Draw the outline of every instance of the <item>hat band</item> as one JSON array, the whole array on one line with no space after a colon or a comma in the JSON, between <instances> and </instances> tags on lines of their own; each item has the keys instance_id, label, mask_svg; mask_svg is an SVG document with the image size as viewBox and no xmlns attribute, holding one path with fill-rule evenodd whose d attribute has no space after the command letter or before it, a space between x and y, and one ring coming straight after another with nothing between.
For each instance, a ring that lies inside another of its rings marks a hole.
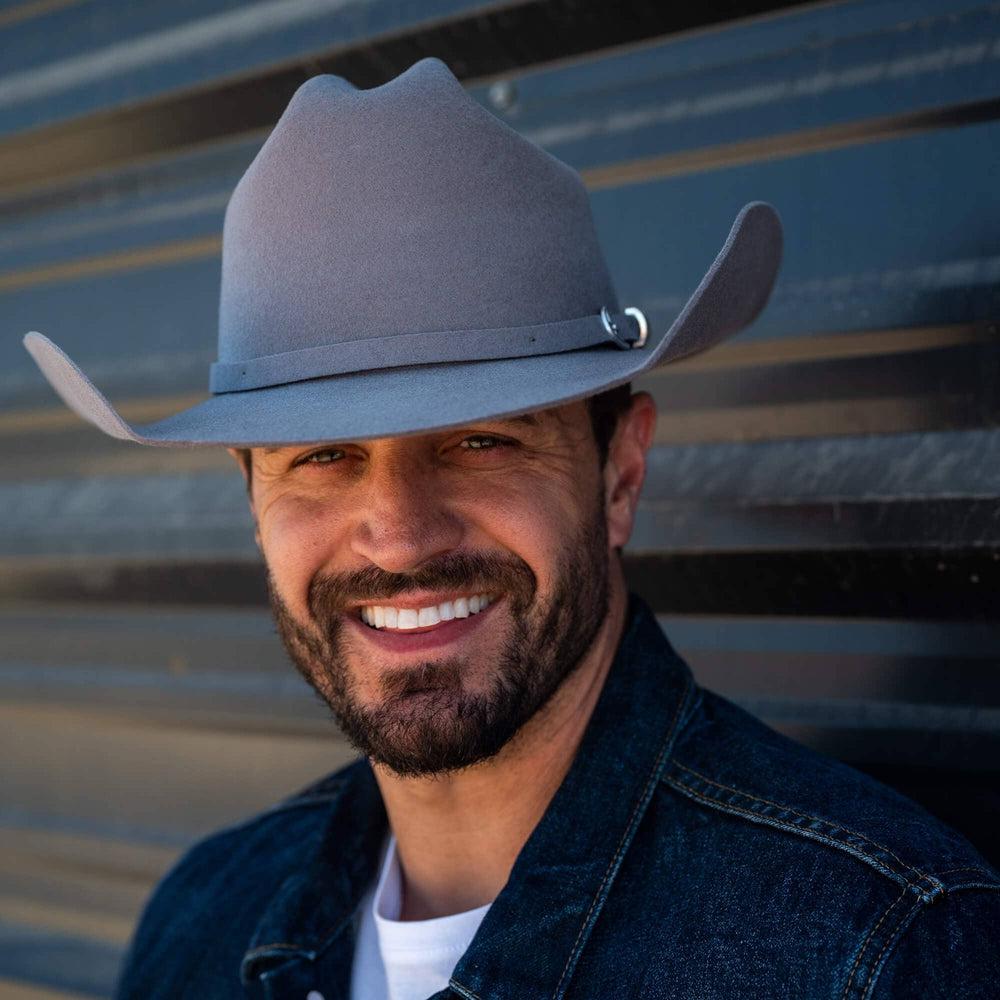
<instances>
[{"instance_id":1,"label":"hat band","mask_svg":"<svg viewBox=\"0 0 1000 1000\"><path fill-rule=\"evenodd\" d=\"M334 375L413 365L506 359L551 354L610 344L624 349L643 345L645 324L635 317L638 310L613 314L603 313L569 320L523 327L485 330L423 332L362 339L317 346L235 362L215 362L210 369L210 391L214 394L244 391ZM603 316L608 318L614 331L610 332Z\"/></svg>"}]
</instances>

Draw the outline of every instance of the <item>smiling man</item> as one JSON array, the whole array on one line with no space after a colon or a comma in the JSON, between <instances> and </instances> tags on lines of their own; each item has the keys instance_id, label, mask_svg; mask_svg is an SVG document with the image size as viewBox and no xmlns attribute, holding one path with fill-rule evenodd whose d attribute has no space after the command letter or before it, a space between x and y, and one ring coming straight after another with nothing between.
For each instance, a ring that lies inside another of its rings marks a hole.
<instances>
[{"instance_id":1,"label":"smiling man","mask_svg":"<svg viewBox=\"0 0 1000 1000\"><path fill-rule=\"evenodd\" d=\"M609 580L608 550L627 541L653 422L653 406L641 396L623 419L615 444L615 482L606 483L597 457L583 465L579 456L595 449L587 405L578 403L521 417L425 435L310 448L258 449L244 457L261 547L269 567L272 602L280 631L300 670L334 711L345 733L366 756L386 766L386 781L462 769L495 756L530 719L547 731L546 746L559 742L540 711L561 688L560 702L597 691L620 634L626 597L620 570ZM576 703L567 705L569 719L587 719ZM628 389L611 393L628 401ZM564 684L578 670L580 679Z\"/></svg>"},{"instance_id":2,"label":"smiling man","mask_svg":"<svg viewBox=\"0 0 1000 1000\"><path fill-rule=\"evenodd\" d=\"M258 449L243 453L261 544L269 568L272 605L284 642L303 675L327 703L356 747L371 761L395 838L394 852L407 876L397 915L404 921L430 919L487 906L499 893L520 850L568 769L610 666L625 618L627 597L618 559L611 565L608 552L628 539L654 418L651 401L623 390L609 392L607 400L624 408L607 462L599 460L590 408L584 402L439 433L331 446ZM447 982L420 984L420 969L404 962L405 971L386 970L410 984L402 995L428 995ZM366 981L366 946L358 954L358 982ZM354 990L357 996L381 995L370 987Z\"/></svg>"},{"instance_id":3,"label":"smiling man","mask_svg":"<svg viewBox=\"0 0 1000 1000\"><path fill-rule=\"evenodd\" d=\"M480 108L441 61L426 58L382 87L360 92L337 76L316 77L302 86L234 192L225 217L219 347L208 401L153 425L131 427L64 353L36 332L26 346L68 404L111 436L148 445L228 446L244 472L277 624L291 658L361 754L358 761L260 815L194 845L160 884L139 923L118 987L121 1000L252 997L262 1000L561 1000L565 998L987 999L1000 981L1000 875L960 836L884 786L779 736L725 700L699 688L641 601L628 595L619 553L630 537L656 421L653 400L628 388L634 376L715 344L749 324L764 306L780 261L781 229L769 205L746 205L698 288L669 328L651 329L639 309L619 309L579 175Z\"/></svg>"}]
</instances>

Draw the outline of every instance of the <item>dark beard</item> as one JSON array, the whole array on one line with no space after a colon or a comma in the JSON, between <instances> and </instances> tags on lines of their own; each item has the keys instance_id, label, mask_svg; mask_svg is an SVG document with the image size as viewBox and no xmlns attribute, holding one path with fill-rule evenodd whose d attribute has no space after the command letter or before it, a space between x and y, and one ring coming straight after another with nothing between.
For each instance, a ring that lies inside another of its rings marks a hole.
<instances>
[{"instance_id":1,"label":"dark beard","mask_svg":"<svg viewBox=\"0 0 1000 1000\"><path fill-rule=\"evenodd\" d=\"M306 628L292 617L269 577L271 604L281 638L297 669L330 709L345 735L359 752L403 776L424 776L458 770L493 757L542 709L580 662L607 614L609 570L605 516L602 503L596 513L565 545L558 557L554 591L545 603L538 602L536 577L526 563L514 554L453 553L425 564L411 574L397 574L370 567L356 573L318 576L311 581L308 604L317 628ZM382 703L371 709L359 703L344 651L345 637L340 614L344 608L361 603L388 603L387 598L416 589L502 594L509 612L510 630L484 693L468 693L462 684L468 665L459 658L433 660L382 675Z\"/></svg>"}]
</instances>

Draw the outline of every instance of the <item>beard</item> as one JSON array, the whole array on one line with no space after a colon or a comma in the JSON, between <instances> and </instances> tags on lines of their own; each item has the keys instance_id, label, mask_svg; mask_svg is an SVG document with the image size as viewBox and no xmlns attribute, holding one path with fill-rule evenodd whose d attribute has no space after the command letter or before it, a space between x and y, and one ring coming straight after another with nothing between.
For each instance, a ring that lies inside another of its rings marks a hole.
<instances>
[{"instance_id":1,"label":"beard","mask_svg":"<svg viewBox=\"0 0 1000 1000\"><path fill-rule=\"evenodd\" d=\"M537 579L525 561L512 553L455 552L427 562L411 573L391 573L372 566L350 574L317 574L309 585L308 606L313 624L305 625L293 617L268 574L269 594L279 634L296 668L329 708L344 734L360 753L402 776L417 777L457 771L494 757L543 708L584 658L607 614L609 569L606 522L601 496L597 511L566 541L557 556L552 592L545 598L538 594ZM360 603L387 604L390 597L413 590L490 593L506 599L509 624L493 664L473 663L462 657L430 659L409 667L378 671L380 700L374 705L363 704L349 663L352 644L341 616ZM468 678L475 673L486 676L478 691L468 690Z\"/></svg>"}]
</instances>

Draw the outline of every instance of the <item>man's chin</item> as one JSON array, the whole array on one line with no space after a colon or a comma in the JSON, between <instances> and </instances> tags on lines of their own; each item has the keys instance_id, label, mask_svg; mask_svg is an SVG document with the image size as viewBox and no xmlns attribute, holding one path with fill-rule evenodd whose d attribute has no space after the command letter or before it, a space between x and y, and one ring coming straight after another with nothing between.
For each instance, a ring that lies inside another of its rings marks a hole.
<instances>
[{"instance_id":1,"label":"man's chin","mask_svg":"<svg viewBox=\"0 0 1000 1000\"><path fill-rule=\"evenodd\" d=\"M483 733L463 724L461 713L452 714L453 705L444 704L438 695L414 695L407 698L408 704L394 707L393 713L381 719L378 731L369 730L360 742L363 751L372 764L389 770L402 777L427 777L459 771L484 762L495 756L506 745L507 739L499 740L495 745L483 743Z\"/></svg>"},{"instance_id":2,"label":"man's chin","mask_svg":"<svg viewBox=\"0 0 1000 1000\"><path fill-rule=\"evenodd\" d=\"M363 704L350 700L330 705L342 729L356 749L372 761L404 776L425 776L463 769L492 757L509 741L519 727L519 722L497 711L497 692L479 693L468 690L463 682L464 666L460 661L422 663L409 669L389 671L380 678L381 696L371 703Z\"/></svg>"}]
</instances>

